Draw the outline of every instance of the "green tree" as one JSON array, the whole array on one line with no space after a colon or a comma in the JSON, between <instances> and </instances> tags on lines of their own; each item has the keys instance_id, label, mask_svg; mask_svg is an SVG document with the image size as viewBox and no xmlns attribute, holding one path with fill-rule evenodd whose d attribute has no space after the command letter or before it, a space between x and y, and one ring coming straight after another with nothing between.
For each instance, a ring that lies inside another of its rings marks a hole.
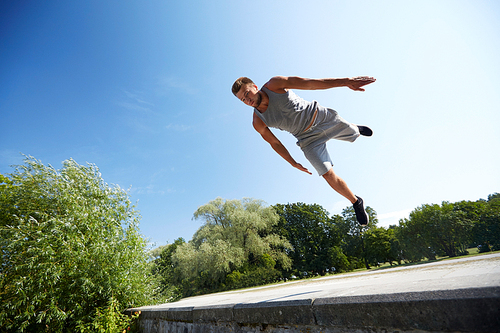
<instances>
[{"instance_id":1,"label":"green tree","mask_svg":"<svg viewBox=\"0 0 500 333\"><path fill-rule=\"evenodd\" d=\"M473 222L467 216L467 211L456 209L458 205L446 202L443 202L441 208L441 213L432 225L431 231L432 229L434 231L433 238L436 243L436 247L447 256L452 257L467 254L467 249L472 241L472 234Z\"/></svg>"},{"instance_id":2,"label":"green tree","mask_svg":"<svg viewBox=\"0 0 500 333\"><path fill-rule=\"evenodd\" d=\"M463 202L452 204L448 202L443 202L441 206L436 204L430 205L422 205L411 212L409 218L401 221L397 236L401 243L405 258L410 261L418 261L424 258L431 260L435 260L437 255L444 255L452 257L467 253L466 249L472 241L472 230L475 222L471 220L478 217L480 213L480 209L469 203Z\"/></svg>"},{"instance_id":3,"label":"green tree","mask_svg":"<svg viewBox=\"0 0 500 333\"><path fill-rule=\"evenodd\" d=\"M172 257L177 274L177 283L181 284L184 296L200 293L222 290L242 286L241 281L245 280L247 284L255 285L270 281L267 277L272 276L275 281L279 276L279 271L273 266L277 265L284 269L288 269L291 263L285 252L290 246L287 240L272 232L272 228L278 221L278 217L272 207L266 207L262 201L253 199L233 200L225 200L218 198L200 207L194 214L194 219L202 219L206 222L197 231L192 240L185 244L178 246ZM231 285L226 285L227 276L236 271L229 281Z\"/></svg>"},{"instance_id":4,"label":"green tree","mask_svg":"<svg viewBox=\"0 0 500 333\"><path fill-rule=\"evenodd\" d=\"M391 239L390 232L382 227L373 227L364 232L364 240L365 246L366 260L368 264L378 266L382 263L391 261Z\"/></svg>"},{"instance_id":5,"label":"green tree","mask_svg":"<svg viewBox=\"0 0 500 333\"><path fill-rule=\"evenodd\" d=\"M468 201L462 201L454 203L444 202L440 205L422 205L411 212L409 218L400 220L399 226L393 228L394 232L391 242L391 257L412 262L421 260L425 258L432 260L438 255L456 256L467 253L467 248L471 246L478 246L481 252L489 251L493 248L500 249L500 194L495 193L488 196L488 201L481 199L474 202Z\"/></svg>"},{"instance_id":6,"label":"green tree","mask_svg":"<svg viewBox=\"0 0 500 333\"><path fill-rule=\"evenodd\" d=\"M335 224L339 231L342 238L342 250L346 255L350 263L350 269L354 269L362 267L370 268L369 261L369 254L365 238L365 231L369 230L376 227L378 220L375 210L370 207L366 207L366 210L369 216L370 222L368 226L366 227L361 226L357 221L353 207L351 206L344 209L341 217L335 219Z\"/></svg>"},{"instance_id":7,"label":"green tree","mask_svg":"<svg viewBox=\"0 0 500 333\"><path fill-rule=\"evenodd\" d=\"M488 196L488 201L483 203L484 207L472 232L474 244L479 247L481 252L487 252L493 250L500 250L500 194L496 193Z\"/></svg>"},{"instance_id":8,"label":"green tree","mask_svg":"<svg viewBox=\"0 0 500 333\"><path fill-rule=\"evenodd\" d=\"M303 203L295 203L286 205L278 204L274 206L280 218L279 231L283 236L287 238L292 246L292 250L288 253L293 263L292 265L294 274L300 274L303 272L310 274L319 274L323 275L329 271L339 272L348 269L348 262L346 257L342 252L340 248L340 238L338 230L332 222L327 211L319 205L315 204L310 205Z\"/></svg>"},{"instance_id":9,"label":"green tree","mask_svg":"<svg viewBox=\"0 0 500 333\"><path fill-rule=\"evenodd\" d=\"M500 200L500 193L494 193L489 195L488 196L488 202L491 202L495 200Z\"/></svg>"},{"instance_id":10,"label":"green tree","mask_svg":"<svg viewBox=\"0 0 500 333\"><path fill-rule=\"evenodd\" d=\"M452 204L453 211L458 211L462 212L464 218L472 222L477 222L480 218L488 203L484 200L479 200L474 202L472 201L464 201L456 202Z\"/></svg>"},{"instance_id":11,"label":"green tree","mask_svg":"<svg viewBox=\"0 0 500 333\"><path fill-rule=\"evenodd\" d=\"M399 226L391 225L387 231L389 237L390 249L389 254L388 261L392 267L393 262L396 261L399 265L404 259L403 252L400 240L398 238L398 232L400 228Z\"/></svg>"},{"instance_id":12,"label":"green tree","mask_svg":"<svg viewBox=\"0 0 500 333\"><path fill-rule=\"evenodd\" d=\"M103 181L97 167L93 165L82 166L71 160L63 161L63 167L59 171L31 157L26 157L24 165L17 166L14 173L1 177L0 194L0 251L1 255L0 272L0 326L4 331L51 332L75 332L79 326L82 330L95 320L102 322L103 316L96 316L96 309L105 309L111 306L117 311L151 302L153 298L146 252L146 243L139 233L139 217L125 192L117 186L110 186ZM117 317L108 317L112 322Z\"/></svg>"},{"instance_id":13,"label":"green tree","mask_svg":"<svg viewBox=\"0 0 500 333\"><path fill-rule=\"evenodd\" d=\"M440 213L440 209L439 205L424 205L410 212L409 218L400 220L400 228L397 229L397 237L400 241L405 260L412 262L416 262L426 258L430 260L435 260L437 255L438 250L434 244L431 226L432 221L437 220Z\"/></svg>"}]
</instances>

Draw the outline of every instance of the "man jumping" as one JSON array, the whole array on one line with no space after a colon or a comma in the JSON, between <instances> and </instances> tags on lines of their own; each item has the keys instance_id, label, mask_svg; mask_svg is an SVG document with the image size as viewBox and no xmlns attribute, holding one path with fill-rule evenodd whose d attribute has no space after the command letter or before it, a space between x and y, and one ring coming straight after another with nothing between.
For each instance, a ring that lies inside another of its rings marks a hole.
<instances>
[{"instance_id":1,"label":"man jumping","mask_svg":"<svg viewBox=\"0 0 500 333\"><path fill-rule=\"evenodd\" d=\"M364 207L362 198L354 195L343 179L336 175L333 170L333 164L326 148L326 142L331 139L335 139L353 142L361 135L372 136L372 130L368 127L351 124L340 117L336 111L319 105L316 101L308 102L296 95L291 89L311 90L326 89L337 87L347 87L356 91L364 91L363 86L375 82L375 78L369 77L310 79L295 77L289 77L277 76L272 78L259 90L256 84L250 79L246 77L241 77L234 82L232 89L233 94L244 103L254 108L253 125L256 131L260 133L264 140L268 142L276 152L294 167L300 170L310 174L309 170L294 160L285 147L268 128L271 127L290 132L298 140L297 144L302 150L319 175L323 177L333 189L346 198L352 203L359 223L364 226L368 224L369 219Z\"/></svg>"}]
</instances>

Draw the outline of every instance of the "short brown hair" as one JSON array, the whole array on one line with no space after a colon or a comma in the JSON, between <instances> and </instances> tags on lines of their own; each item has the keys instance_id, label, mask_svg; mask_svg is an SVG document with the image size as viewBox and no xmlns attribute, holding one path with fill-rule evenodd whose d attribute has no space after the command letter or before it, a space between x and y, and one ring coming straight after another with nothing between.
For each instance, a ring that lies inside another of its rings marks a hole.
<instances>
[{"instance_id":1,"label":"short brown hair","mask_svg":"<svg viewBox=\"0 0 500 333\"><path fill-rule=\"evenodd\" d=\"M234 83L232 87L232 92L236 97L236 95L239 91L243 85L250 84L254 84L254 83L250 78L246 77L239 77Z\"/></svg>"}]
</instances>

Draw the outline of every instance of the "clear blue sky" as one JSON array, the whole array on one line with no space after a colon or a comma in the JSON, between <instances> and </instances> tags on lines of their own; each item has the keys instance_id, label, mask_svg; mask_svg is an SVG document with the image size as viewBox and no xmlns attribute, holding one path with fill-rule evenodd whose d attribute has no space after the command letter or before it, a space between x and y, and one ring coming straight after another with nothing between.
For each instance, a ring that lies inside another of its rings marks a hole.
<instances>
[{"instance_id":1,"label":"clear blue sky","mask_svg":"<svg viewBox=\"0 0 500 333\"><path fill-rule=\"evenodd\" d=\"M421 204L486 198L489 194L500 191L500 60L500 3L495 1L244 1L47 1L1 1L0 11L0 173L12 172L11 165L22 164L22 152L60 169L62 161L73 157L79 164L94 163L100 168L104 181L128 189L142 216L141 231L151 242L161 246L181 236L188 241L203 222L191 219L196 208L218 197L226 199L257 198L271 204L295 202L317 203L335 215L350 203L331 190L323 179L294 170L265 143L251 126L252 109L235 99L229 89L238 76L249 76L260 86L273 76L338 77L369 75L378 79L362 93L343 88L320 91L297 91L300 96L337 110L347 121L372 127L375 136L350 143L331 141L327 144L338 174L379 214L380 226L392 225ZM296 159L312 170L290 134L274 130Z\"/></svg>"}]
</instances>

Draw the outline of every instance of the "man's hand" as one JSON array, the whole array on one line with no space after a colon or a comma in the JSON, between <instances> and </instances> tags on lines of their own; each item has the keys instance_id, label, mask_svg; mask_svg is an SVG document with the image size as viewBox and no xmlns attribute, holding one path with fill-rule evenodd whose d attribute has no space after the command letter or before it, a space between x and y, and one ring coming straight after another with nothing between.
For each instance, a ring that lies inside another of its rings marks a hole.
<instances>
[{"instance_id":1,"label":"man's hand","mask_svg":"<svg viewBox=\"0 0 500 333\"><path fill-rule=\"evenodd\" d=\"M358 91L364 91L366 90L360 87L362 87L368 84L370 84L376 81L376 79L372 77L364 76L360 76L356 77L350 78L346 85L348 87L353 90Z\"/></svg>"},{"instance_id":2,"label":"man's hand","mask_svg":"<svg viewBox=\"0 0 500 333\"><path fill-rule=\"evenodd\" d=\"M307 173L311 175L313 174L306 168L304 167L299 163L297 163L293 166L298 169L299 169L299 170Z\"/></svg>"}]
</instances>

